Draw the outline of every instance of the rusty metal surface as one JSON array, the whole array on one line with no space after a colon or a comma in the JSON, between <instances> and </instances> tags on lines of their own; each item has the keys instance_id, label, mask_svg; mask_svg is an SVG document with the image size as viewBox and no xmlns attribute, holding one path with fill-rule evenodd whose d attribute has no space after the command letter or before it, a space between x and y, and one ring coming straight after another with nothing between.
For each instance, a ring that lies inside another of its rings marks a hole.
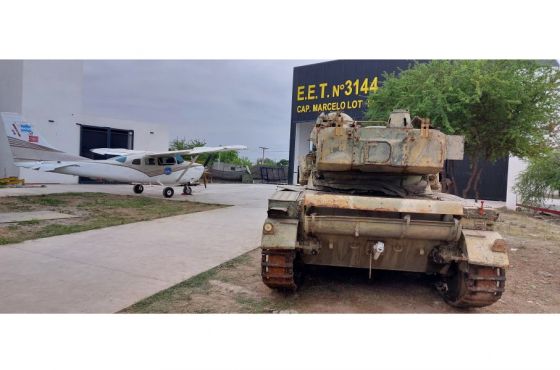
<instances>
[{"instance_id":1,"label":"rusty metal surface","mask_svg":"<svg viewBox=\"0 0 560 370\"><path fill-rule=\"evenodd\" d=\"M500 299L505 289L506 276L503 268L487 266L472 265L468 265L467 271L458 271L459 276L454 277L459 279L458 284L452 288L444 284L442 293L446 302L453 306L461 308L482 307L490 305L494 303Z\"/></svg>"},{"instance_id":2,"label":"rusty metal surface","mask_svg":"<svg viewBox=\"0 0 560 370\"><path fill-rule=\"evenodd\" d=\"M329 127L317 128L317 169L321 171L345 171L356 170L370 172L394 172L414 174L425 174L436 173L440 171L447 156L446 135L436 130L429 130L422 136L421 129L385 127L345 127L345 135L336 135L336 130L341 128Z\"/></svg>"},{"instance_id":3,"label":"rusty metal surface","mask_svg":"<svg viewBox=\"0 0 560 370\"><path fill-rule=\"evenodd\" d=\"M337 235L324 235L319 237L320 247L317 253L311 253L303 254L302 258L306 264L332 266L339 266L359 268L369 268L370 262L371 248L379 239L356 238ZM425 240L395 239L383 239L385 249L378 259L372 261L372 269L417 272L436 272L437 268L432 264L429 257L432 250L440 242Z\"/></svg>"},{"instance_id":4,"label":"rusty metal surface","mask_svg":"<svg viewBox=\"0 0 560 370\"><path fill-rule=\"evenodd\" d=\"M324 208L347 209L366 211L389 212L452 215L458 216L463 215L463 208L461 202L449 201L439 201L419 199L411 199L372 197L312 192L305 192L303 203L306 208L313 207Z\"/></svg>"},{"instance_id":5,"label":"rusty metal surface","mask_svg":"<svg viewBox=\"0 0 560 370\"><path fill-rule=\"evenodd\" d=\"M464 243L466 250L469 263L472 264L484 266L507 267L509 266L509 259L506 251L494 251L493 246L496 241L503 241L502 237L498 232L492 231L470 230L463 229Z\"/></svg>"},{"instance_id":6,"label":"rusty metal surface","mask_svg":"<svg viewBox=\"0 0 560 370\"><path fill-rule=\"evenodd\" d=\"M261 257L261 275L264 284L273 289L282 289L293 290L297 289L297 281L294 269L294 263L296 256L296 252L293 250L271 249L262 248Z\"/></svg>"}]
</instances>

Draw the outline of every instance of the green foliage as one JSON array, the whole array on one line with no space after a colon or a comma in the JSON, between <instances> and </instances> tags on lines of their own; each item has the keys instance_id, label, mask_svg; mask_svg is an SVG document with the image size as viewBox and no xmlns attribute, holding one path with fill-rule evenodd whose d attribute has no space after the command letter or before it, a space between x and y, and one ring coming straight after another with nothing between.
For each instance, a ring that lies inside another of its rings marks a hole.
<instances>
[{"instance_id":1,"label":"green foliage","mask_svg":"<svg viewBox=\"0 0 560 370\"><path fill-rule=\"evenodd\" d=\"M181 139L177 138L173 140L172 140L169 146L169 150L171 151L176 150L183 150L192 149L196 147L201 147L206 145L206 141L205 140L195 139L187 140L184 138Z\"/></svg>"},{"instance_id":2,"label":"green foliage","mask_svg":"<svg viewBox=\"0 0 560 370\"><path fill-rule=\"evenodd\" d=\"M282 159L277 162L277 166L282 167L288 167L289 163L290 162L286 159Z\"/></svg>"},{"instance_id":3,"label":"green foliage","mask_svg":"<svg viewBox=\"0 0 560 370\"><path fill-rule=\"evenodd\" d=\"M549 136L559 121L560 103L560 73L557 67L542 64L532 61L498 60L474 60L444 61L440 60L421 64L415 64L411 69L402 71L399 76L386 74L383 86L376 94L369 95L367 118L375 120L387 120L390 111L396 108L405 108L410 110L413 115L430 118L434 126L449 134L465 135L465 150L471 159L476 160L480 159L493 160L510 155L522 157L532 156L541 152L554 137Z\"/></svg>"},{"instance_id":4,"label":"green foliage","mask_svg":"<svg viewBox=\"0 0 560 370\"><path fill-rule=\"evenodd\" d=\"M232 152L211 153L198 155L197 163L205 164L210 167L214 162L219 161L223 163L229 163L237 165L251 166L252 162L246 157L240 157L238 151L230 151ZM206 140L194 139L189 140L177 138L170 142L169 150L182 150L191 149L197 147L201 147L206 145Z\"/></svg>"},{"instance_id":5,"label":"green foliage","mask_svg":"<svg viewBox=\"0 0 560 370\"><path fill-rule=\"evenodd\" d=\"M272 167L276 167L277 165L277 163L273 160L269 158L264 158L264 161L263 159L259 159L258 163L263 166Z\"/></svg>"},{"instance_id":6,"label":"green foliage","mask_svg":"<svg viewBox=\"0 0 560 370\"><path fill-rule=\"evenodd\" d=\"M545 199L551 197L555 191L560 191L560 150L546 152L540 156L531 159L527 168L518 178L515 186L515 190L520 196L522 203L528 205L542 205Z\"/></svg>"},{"instance_id":7,"label":"green foliage","mask_svg":"<svg viewBox=\"0 0 560 370\"><path fill-rule=\"evenodd\" d=\"M236 165L248 166L252 166L252 162L249 158L245 157L239 157L239 153L236 151L231 151L229 152L224 152L218 153L214 156L214 160L210 162L212 163L219 160L222 163L228 163Z\"/></svg>"}]
</instances>

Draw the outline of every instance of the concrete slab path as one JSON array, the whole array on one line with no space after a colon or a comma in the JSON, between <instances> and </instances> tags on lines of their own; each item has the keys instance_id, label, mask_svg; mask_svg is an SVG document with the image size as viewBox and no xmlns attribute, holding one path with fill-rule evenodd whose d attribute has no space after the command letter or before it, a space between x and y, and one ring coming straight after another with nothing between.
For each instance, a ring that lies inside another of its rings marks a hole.
<instances>
[{"instance_id":1,"label":"concrete slab path","mask_svg":"<svg viewBox=\"0 0 560 370\"><path fill-rule=\"evenodd\" d=\"M23 242L18 244L0 246L0 313L109 313L118 311L146 297L220 264L258 246L260 242L261 229L266 213L267 198L276 189L274 185L220 184L210 184L208 189L195 188L195 194L187 199L204 202L228 204L233 206L205 212L177 216L96 230ZM54 192L77 191L100 191L92 187L102 187L102 191L130 194L130 186L118 185L61 185L44 188L16 189L29 194L37 194L33 190L43 192L48 189ZM176 200L182 200L186 198L175 196Z\"/></svg>"},{"instance_id":2,"label":"concrete slab path","mask_svg":"<svg viewBox=\"0 0 560 370\"><path fill-rule=\"evenodd\" d=\"M70 218L80 217L79 216L73 215L52 211L27 211L25 212L14 212L0 213L0 223L10 223L26 221L37 220L48 220Z\"/></svg>"}]
</instances>

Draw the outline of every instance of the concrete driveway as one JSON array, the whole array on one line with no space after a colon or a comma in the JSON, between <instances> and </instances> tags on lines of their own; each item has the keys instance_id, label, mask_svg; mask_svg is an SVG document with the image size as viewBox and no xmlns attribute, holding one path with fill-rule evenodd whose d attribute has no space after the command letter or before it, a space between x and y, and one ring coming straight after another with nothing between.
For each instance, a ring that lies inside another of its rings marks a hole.
<instances>
[{"instance_id":1,"label":"concrete driveway","mask_svg":"<svg viewBox=\"0 0 560 370\"><path fill-rule=\"evenodd\" d=\"M66 235L28 241L17 244L0 246L0 313L109 313L118 311L146 297L220 264L258 246L260 242L261 225L266 215L267 197L276 190L274 185L249 184L209 184L208 188L195 187L193 196L187 197L177 194L173 199L180 201L187 199L202 202L228 204L233 206L204 212L177 216ZM0 189L0 196L38 194L73 191L98 191L121 194L132 194L130 185L52 185L45 188ZM145 189L145 196L161 196L159 187Z\"/></svg>"}]
</instances>

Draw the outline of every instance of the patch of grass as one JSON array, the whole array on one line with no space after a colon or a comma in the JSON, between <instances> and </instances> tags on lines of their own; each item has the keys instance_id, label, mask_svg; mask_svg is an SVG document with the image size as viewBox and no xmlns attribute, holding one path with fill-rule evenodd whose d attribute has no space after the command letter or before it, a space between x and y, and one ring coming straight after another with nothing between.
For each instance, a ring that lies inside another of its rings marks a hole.
<instances>
[{"instance_id":1,"label":"patch of grass","mask_svg":"<svg viewBox=\"0 0 560 370\"><path fill-rule=\"evenodd\" d=\"M6 227L0 227L0 245L5 244L17 243L26 240L66 234L148 220L159 218L209 210L224 207L223 205L176 201L140 196L130 196L101 193L61 193L47 195L12 197L3 197L0 206L0 212L36 211L48 209L63 213L76 215L80 218L40 221L36 220L25 221Z\"/></svg>"},{"instance_id":2,"label":"patch of grass","mask_svg":"<svg viewBox=\"0 0 560 370\"><path fill-rule=\"evenodd\" d=\"M190 300L190 295L194 292L203 292L208 290L209 286L209 281L216 278L221 271L235 268L240 265L247 263L250 258L248 255L244 254L217 266L211 269L194 276L167 289L161 291L136 303L121 311L123 313L143 313L154 312L155 307L178 299L185 300Z\"/></svg>"},{"instance_id":3,"label":"patch of grass","mask_svg":"<svg viewBox=\"0 0 560 370\"><path fill-rule=\"evenodd\" d=\"M238 294L235 298L236 303L241 306L241 312L246 313L262 313L269 312L272 310L270 301L266 299L260 299L249 297L242 294ZM276 306L274 310L277 310Z\"/></svg>"},{"instance_id":4,"label":"patch of grass","mask_svg":"<svg viewBox=\"0 0 560 370\"><path fill-rule=\"evenodd\" d=\"M220 266L209 270L196 275L191 278L159 292L138 302L120 312L135 313L149 312L151 307L160 302L165 301L173 300L177 295L182 293L186 290L191 291L198 288L202 289L207 288L209 282L217 273Z\"/></svg>"}]
</instances>

